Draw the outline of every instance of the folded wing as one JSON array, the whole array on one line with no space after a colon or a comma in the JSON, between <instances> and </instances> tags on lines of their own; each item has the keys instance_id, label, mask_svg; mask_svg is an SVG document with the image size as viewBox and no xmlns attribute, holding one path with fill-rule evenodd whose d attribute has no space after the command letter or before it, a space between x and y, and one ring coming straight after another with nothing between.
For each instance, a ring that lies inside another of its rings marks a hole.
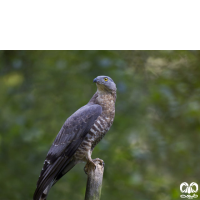
<instances>
[{"instance_id":1,"label":"folded wing","mask_svg":"<svg viewBox=\"0 0 200 200\"><path fill-rule=\"evenodd\" d=\"M102 111L102 107L96 104L90 105L87 104L78 110L66 120L60 131L57 136L48 153L46 158L38 181L36 190L34 194L34 200L39 200L42 193L48 185L52 183L56 178L69 163L71 161L72 157L82 142L88 132Z\"/></svg>"}]
</instances>

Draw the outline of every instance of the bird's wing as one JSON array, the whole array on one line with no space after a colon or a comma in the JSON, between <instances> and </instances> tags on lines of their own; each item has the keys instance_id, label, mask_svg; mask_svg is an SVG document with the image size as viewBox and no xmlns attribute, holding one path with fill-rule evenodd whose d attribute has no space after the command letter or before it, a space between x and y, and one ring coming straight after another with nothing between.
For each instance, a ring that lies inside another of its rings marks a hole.
<instances>
[{"instance_id":1,"label":"bird's wing","mask_svg":"<svg viewBox=\"0 0 200 200\"><path fill-rule=\"evenodd\" d=\"M50 149L45 160L39 179L37 183L37 187L34 196L34 200L39 200L40 196L45 189L60 172L61 169L63 169L64 165L67 165L87 134L97 118L101 114L102 110L102 106L95 104L91 105L86 105L78 110L67 119L62 127Z\"/></svg>"}]
</instances>

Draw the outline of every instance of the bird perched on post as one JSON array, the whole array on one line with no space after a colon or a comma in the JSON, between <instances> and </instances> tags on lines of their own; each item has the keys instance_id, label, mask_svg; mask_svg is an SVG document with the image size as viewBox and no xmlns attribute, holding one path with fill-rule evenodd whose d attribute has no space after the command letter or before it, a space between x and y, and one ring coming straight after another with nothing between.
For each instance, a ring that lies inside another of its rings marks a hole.
<instances>
[{"instance_id":1,"label":"bird perched on post","mask_svg":"<svg viewBox=\"0 0 200 200\"><path fill-rule=\"evenodd\" d=\"M104 136L111 126L113 122L115 114L116 89L116 85L110 77L106 76L99 76L92 81L97 84L97 91L90 100L87 104L79 109L67 119L61 129L51 147L47 155L39 178L37 183L37 187L34 194L33 200L45 200L51 187L65 174L74 167L77 163L82 162L87 162L87 164L93 165L95 168L95 164L91 157L92 152L94 148Z\"/></svg>"}]
</instances>

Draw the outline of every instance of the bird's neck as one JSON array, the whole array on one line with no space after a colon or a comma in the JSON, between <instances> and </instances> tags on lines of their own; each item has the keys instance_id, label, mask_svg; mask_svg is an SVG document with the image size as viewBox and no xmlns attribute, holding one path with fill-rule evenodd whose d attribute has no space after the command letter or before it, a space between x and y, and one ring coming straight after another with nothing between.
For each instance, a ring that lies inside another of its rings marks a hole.
<instances>
[{"instance_id":1,"label":"bird's neck","mask_svg":"<svg viewBox=\"0 0 200 200\"><path fill-rule=\"evenodd\" d=\"M97 91L93 96L91 100L88 102L91 103L98 104L102 106L103 111L109 109L107 108L111 108L115 106L116 97L116 93L115 91L111 92L101 91L97 90Z\"/></svg>"}]
</instances>

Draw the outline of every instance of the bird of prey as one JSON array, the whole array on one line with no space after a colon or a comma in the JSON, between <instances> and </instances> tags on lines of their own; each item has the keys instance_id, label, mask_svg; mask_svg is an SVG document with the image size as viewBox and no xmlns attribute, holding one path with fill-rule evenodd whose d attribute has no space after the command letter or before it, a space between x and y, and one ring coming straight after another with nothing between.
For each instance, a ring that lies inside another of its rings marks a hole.
<instances>
[{"instance_id":1,"label":"bird of prey","mask_svg":"<svg viewBox=\"0 0 200 200\"><path fill-rule=\"evenodd\" d=\"M111 126L113 122L115 114L116 90L117 90L116 85L110 77L106 76L97 76L93 81L97 87L97 91L90 100L87 104L79 109L67 119L59 132L47 154L40 176L37 183L37 187L33 196L33 200L45 200L51 187L64 175L75 166L78 162L85 162L89 164L95 165L91 157L92 152L94 148L104 136Z\"/></svg>"}]
</instances>

